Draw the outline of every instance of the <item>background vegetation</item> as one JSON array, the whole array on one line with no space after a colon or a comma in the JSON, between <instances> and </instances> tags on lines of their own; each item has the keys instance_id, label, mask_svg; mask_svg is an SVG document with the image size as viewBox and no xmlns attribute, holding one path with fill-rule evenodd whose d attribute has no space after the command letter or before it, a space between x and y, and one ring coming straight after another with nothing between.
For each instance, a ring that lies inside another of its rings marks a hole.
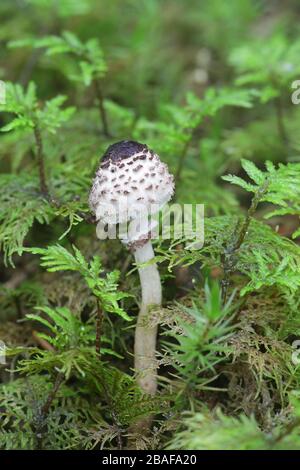
<instances>
[{"instance_id":1,"label":"background vegetation","mask_svg":"<svg viewBox=\"0 0 300 470\"><path fill-rule=\"evenodd\" d=\"M0 447L4 449L122 449L130 447L146 449L300 449L300 374L294 343L300 336L300 249L299 245L300 185L300 107L291 104L292 82L300 77L299 5L297 1L231 0L111 0L2 0L0 4L0 76L7 85L7 101L1 106L0 169L0 339L7 345L6 364L0 366ZM191 252L185 240L157 241L155 248L163 283L164 305L153 316L160 328L157 356L160 378L159 393L154 397L144 396L135 384L132 367L133 335L140 295L138 276L131 256L118 241L98 241L86 200L96 166L107 145L125 138L147 143L168 164L176 179L176 200L181 203L205 203L205 247ZM151 413L154 423L149 435L131 436L133 423ZM101 355L96 351L96 323L100 304L104 312L101 333Z\"/></svg>"}]
</instances>

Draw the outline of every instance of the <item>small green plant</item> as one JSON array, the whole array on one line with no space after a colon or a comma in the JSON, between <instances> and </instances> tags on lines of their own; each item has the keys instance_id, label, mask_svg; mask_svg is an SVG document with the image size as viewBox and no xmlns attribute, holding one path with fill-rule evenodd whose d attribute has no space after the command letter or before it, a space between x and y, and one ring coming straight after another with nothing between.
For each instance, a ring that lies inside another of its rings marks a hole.
<instances>
[{"instance_id":1,"label":"small green plant","mask_svg":"<svg viewBox=\"0 0 300 470\"><path fill-rule=\"evenodd\" d=\"M107 70L107 66L98 39L93 38L84 43L73 33L69 31L64 31L61 36L46 36L40 39L25 40L17 41L11 43L11 47L30 46L36 48L42 48L46 50L46 56L53 56L59 54L70 55L76 59L77 69L66 70L67 78L73 81L81 83L86 87L93 85L98 103L104 134L109 137L109 133L108 124L103 95L101 81Z\"/></svg>"},{"instance_id":2,"label":"small green plant","mask_svg":"<svg viewBox=\"0 0 300 470\"><path fill-rule=\"evenodd\" d=\"M257 168L252 161L241 160L242 166L248 176L254 183L250 183L239 177L230 175L222 177L224 180L241 187L245 190L252 193L257 194L261 193L259 197L259 202L265 202L270 203L276 207L265 215L266 218L277 216L291 215L300 216L299 200L300 196L300 165L295 163L286 165L280 164L277 169L271 161L266 161L266 171L264 172ZM293 238L297 238L300 234L299 228L292 234Z\"/></svg>"},{"instance_id":3,"label":"small green plant","mask_svg":"<svg viewBox=\"0 0 300 470\"><path fill-rule=\"evenodd\" d=\"M42 133L50 133L55 134L62 124L69 120L75 109L74 107L62 108L63 103L68 99L64 96L58 96L50 100L45 102L44 106L41 106L38 100L35 82L31 82L25 90L18 84L7 83L6 88L6 104L0 106L1 111L13 114L17 117L1 128L1 132L9 132L13 130L19 130L23 132L32 132L34 136L36 151L36 158L39 172L40 188L42 194L46 197L50 197L48 185L46 179L45 160Z\"/></svg>"},{"instance_id":4,"label":"small green plant","mask_svg":"<svg viewBox=\"0 0 300 470\"><path fill-rule=\"evenodd\" d=\"M214 389L212 383L217 379L216 366L221 362L225 360L230 350L228 343L229 339L233 332L232 317L230 314L230 301L223 307L222 302L221 293L217 284L213 284L211 288L206 283L205 290L205 301L194 303L192 307L183 307L184 316L178 319L177 327L179 330L169 333L174 342L166 342L163 361L169 361L173 364L175 371L175 377L179 380L178 393L183 403L186 400L193 408L193 403L201 391Z\"/></svg>"},{"instance_id":5,"label":"small green plant","mask_svg":"<svg viewBox=\"0 0 300 470\"><path fill-rule=\"evenodd\" d=\"M104 312L109 312L117 314L127 321L131 320L125 311L119 307L118 302L128 296L128 294L117 291L117 283L119 276L118 271L114 271L102 276L103 270L99 256L94 256L90 262L87 262L80 251L74 245L74 256L63 247L58 245L44 249L40 248L33 248L26 250L36 254L41 255L41 265L51 272L62 271L74 271L80 273L84 279L96 300L98 317L97 322L96 351L100 354L101 332ZM60 316L68 315L68 311L61 310ZM63 323L68 326L68 320ZM49 314L49 310L46 312Z\"/></svg>"},{"instance_id":6,"label":"small green plant","mask_svg":"<svg viewBox=\"0 0 300 470\"><path fill-rule=\"evenodd\" d=\"M283 98L286 94L287 90L291 90L291 85L294 79L298 77L300 71L298 63L298 57L300 50L300 41L295 41L291 44L286 36L279 33L271 36L262 45L261 41L254 41L238 47L231 52L230 57L230 62L235 68L239 76L236 81L237 85L252 85L260 88L260 98L263 104L271 101L274 103L277 123L278 134L284 146L289 145L289 138L284 119L284 113Z\"/></svg>"},{"instance_id":7,"label":"small green plant","mask_svg":"<svg viewBox=\"0 0 300 470\"><path fill-rule=\"evenodd\" d=\"M169 449L195 450L257 450L299 450L299 424L290 432L288 424L285 428L273 430L272 434L264 433L260 430L258 425L253 416L249 418L243 415L236 418L226 416L219 409L214 417L207 413L196 413L189 417L185 418L185 429L180 432L169 446Z\"/></svg>"},{"instance_id":8,"label":"small green plant","mask_svg":"<svg viewBox=\"0 0 300 470\"><path fill-rule=\"evenodd\" d=\"M62 237L68 233L73 224L79 224L85 217L89 218L86 200L82 202L80 193L84 193L87 180L82 173L74 176L72 185L64 188L65 180L74 168L74 162L66 163L60 159L56 160L56 165L52 164L51 171L48 157L49 151L49 139L52 145L51 137L56 140L61 129L74 115L75 107L71 106L62 108L67 96L58 96L42 104L38 98L35 82L31 82L26 89L17 84L6 83L6 103L0 105L0 110L5 113L16 115L13 119L2 127L1 131L11 137L13 142L21 142L25 148L20 153L16 162L12 165L13 173L0 175L1 185L0 196L1 200L0 219L2 226L0 237L0 245L5 251L5 261L13 263L12 256L15 252L21 254L23 247L24 240L34 223L47 224L57 215L63 218L69 218L69 225L62 235ZM34 170L30 172L20 171L21 165L32 166L28 161L30 152L34 152L38 176L38 180Z\"/></svg>"},{"instance_id":9,"label":"small green plant","mask_svg":"<svg viewBox=\"0 0 300 470\"><path fill-rule=\"evenodd\" d=\"M185 107L170 104L164 105L161 112L163 119L156 123L148 123L147 121L141 120L138 124L135 134L141 139L145 131L149 130L154 137L159 140L161 134L161 151L169 154L173 152L177 155L177 166L175 170L175 181L178 183L186 163L186 159L200 127L206 118L211 118L215 117L217 113L225 107L230 106L245 108L250 108L257 91L253 89L245 89L213 88L208 89L201 100L191 92L187 94Z\"/></svg>"}]
</instances>

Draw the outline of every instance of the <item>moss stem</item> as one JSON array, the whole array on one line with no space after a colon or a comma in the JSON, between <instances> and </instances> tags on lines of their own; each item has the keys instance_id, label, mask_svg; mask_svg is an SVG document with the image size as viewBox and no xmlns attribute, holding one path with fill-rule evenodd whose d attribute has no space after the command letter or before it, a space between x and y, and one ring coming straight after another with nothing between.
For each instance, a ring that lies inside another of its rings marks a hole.
<instances>
[{"instance_id":1,"label":"moss stem","mask_svg":"<svg viewBox=\"0 0 300 470\"><path fill-rule=\"evenodd\" d=\"M49 198L49 191L48 186L46 180L46 176L44 160L43 145L40 128L39 127L37 121L34 125L33 129L35 140L37 151L37 160L39 171L40 189L43 194L48 198Z\"/></svg>"},{"instance_id":2,"label":"moss stem","mask_svg":"<svg viewBox=\"0 0 300 470\"><path fill-rule=\"evenodd\" d=\"M98 101L100 117L102 122L103 132L106 137L110 137L110 132L109 132L107 116L104 104L104 100L102 90L101 84L99 79L95 79L94 81L94 85L96 96Z\"/></svg>"}]
</instances>

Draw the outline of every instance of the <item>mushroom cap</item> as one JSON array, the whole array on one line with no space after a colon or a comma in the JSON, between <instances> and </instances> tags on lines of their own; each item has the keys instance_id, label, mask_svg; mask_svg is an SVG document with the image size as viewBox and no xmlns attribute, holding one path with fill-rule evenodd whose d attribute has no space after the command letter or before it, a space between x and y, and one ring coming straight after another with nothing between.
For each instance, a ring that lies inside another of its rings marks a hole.
<instances>
[{"instance_id":1,"label":"mushroom cap","mask_svg":"<svg viewBox=\"0 0 300 470\"><path fill-rule=\"evenodd\" d=\"M133 141L122 141L109 146L101 160L100 165L95 176L89 198L89 205L97 220L105 224L115 224L128 222L137 218L151 213L158 212L161 207L170 200L174 192L174 177L169 173L167 165L160 160L159 156L143 144Z\"/></svg>"}]
</instances>

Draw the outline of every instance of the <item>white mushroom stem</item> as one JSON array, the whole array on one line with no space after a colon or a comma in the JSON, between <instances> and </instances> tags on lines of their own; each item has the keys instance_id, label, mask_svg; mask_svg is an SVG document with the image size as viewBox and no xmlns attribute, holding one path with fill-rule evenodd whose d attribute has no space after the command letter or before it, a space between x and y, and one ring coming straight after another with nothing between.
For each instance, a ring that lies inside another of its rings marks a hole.
<instances>
[{"instance_id":1,"label":"white mushroom stem","mask_svg":"<svg viewBox=\"0 0 300 470\"><path fill-rule=\"evenodd\" d=\"M134 365L137 377L137 381L140 386L146 393L155 394L157 387L157 372L156 359L155 355L156 351L157 325L153 326L149 313L150 308L161 304L162 298L161 281L156 263L152 263L145 266L139 267L142 264L146 263L154 258L154 252L150 239L141 247L137 248L134 252L135 260L137 264L140 278L142 294L142 301L135 331L135 350L134 354L135 360Z\"/></svg>"}]
</instances>

